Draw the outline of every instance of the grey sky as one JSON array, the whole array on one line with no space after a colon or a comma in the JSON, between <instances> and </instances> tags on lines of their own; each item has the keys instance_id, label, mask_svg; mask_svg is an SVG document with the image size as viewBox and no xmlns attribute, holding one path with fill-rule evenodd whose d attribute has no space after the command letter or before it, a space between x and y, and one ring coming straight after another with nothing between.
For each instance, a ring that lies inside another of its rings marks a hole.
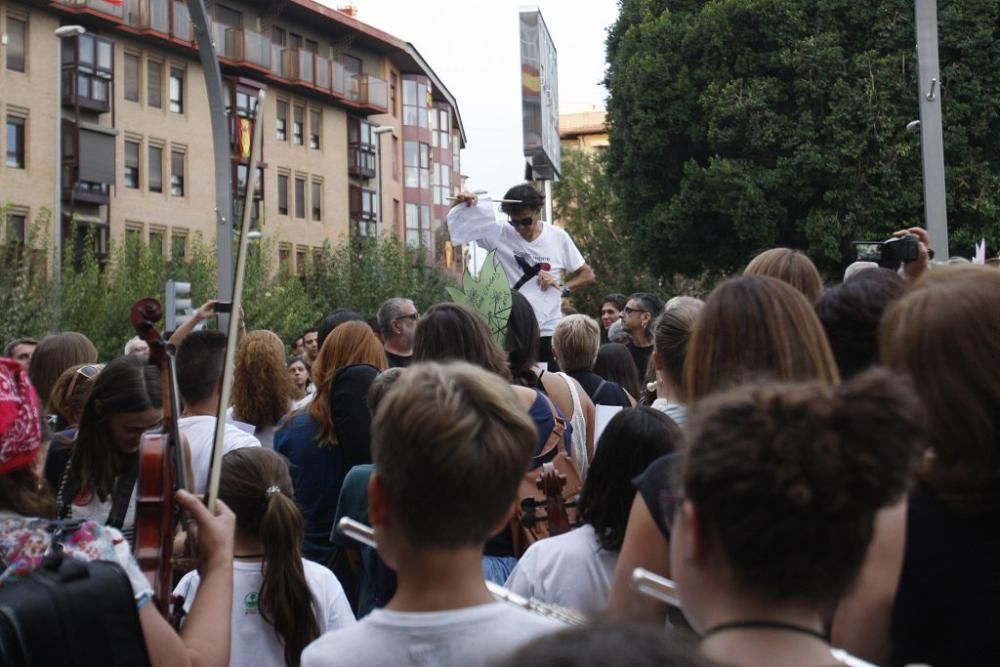
<instances>
[{"instance_id":1,"label":"grey sky","mask_svg":"<svg viewBox=\"0 0 1000 667\"><path fill-rule=\"evenodd\" d=\"M606 91L600 84L605 70L604 45L606 30L617 16L617 0L539 0L533 3L503 0L355 0L359 19L413 44L456 98L469 140L462 159L462 173L469 176L469 187L487 190L497 198L510 186L523 180L524 162L522 151L518 9L524 6L537 6L541 11L558 52L560 111L564 113L594 107L603 108ZM346 3L321 0L332 7Z\"/></svg>"}]
</instances>

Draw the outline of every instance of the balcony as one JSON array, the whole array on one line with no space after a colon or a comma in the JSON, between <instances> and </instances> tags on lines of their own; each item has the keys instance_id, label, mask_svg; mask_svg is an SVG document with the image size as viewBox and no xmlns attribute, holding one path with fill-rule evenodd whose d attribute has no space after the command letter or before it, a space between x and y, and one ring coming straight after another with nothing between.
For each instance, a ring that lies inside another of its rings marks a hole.
<instances>
[{"instance_id":1,"label":"balcony","mask_svg":"<svg viewBox=\"0 0 1000 667\"><path fill-rule=\"evenodd\" d=\"M370 107L377 107L384 111L388 108L387 94L385 82L371 75L357 74L351 76L349 84L349 91L348 98L357 103Z\"/></svg>"},{"instance_id":2,"label":"balcony","mask_svg":"<svg viewBox=\"0 0 1000 667\"><path fill-rule=\"evenodd\" d=\"M294 83L296 83L312 86L315 84L315 55L311 52L303 49L289 48L283 49L283 72L284 76Z\"/></svg>"},{"instance_id":3,"label":"balcony","mask_svg":"<svg viewBox=\"0 0 1000 667\"><path fill-rule=\"evenodd\" d=\"M172 25L171 34L176 39L190 43L194 43L194 32L189 11L185 2L175 0L172 5Z\"/></svg>"},{"instance_id":4,"label":"balcony","mask_svg":"<svg viewBox=\"0 0 1000 667\"><path fill-rule=\"evenodd\" d=\"M167 0L125 0L125 21L129 25L145 32L152 31L168 37L171 32L171 21L170 17L171 3Z\"/></svg>"},{"instance_id":5,"label":"balcony","mask_svg":"<svg viewBox=\"0 0 1000 667\"><path fill-rule=\"evenodd\" d=\"M232 27L217 23L212 24L213 36L218 56L231 61L236 64L243 64L259 68L268 71L272 71L272 47L270 39L257 32Z\"/></svg>"},{"instance_id":6,"label":"balcony","mask_svg":"<svg viewBox=\"0 0 1000 667\"><path fill-rule=\"evenodd\" d=\"M116 3L103 0L59 0L60 4L77 9L84 9L91 10L98 13L121 20L124 16L124 5L120 3Z\"/></svg>"}]
</instances>

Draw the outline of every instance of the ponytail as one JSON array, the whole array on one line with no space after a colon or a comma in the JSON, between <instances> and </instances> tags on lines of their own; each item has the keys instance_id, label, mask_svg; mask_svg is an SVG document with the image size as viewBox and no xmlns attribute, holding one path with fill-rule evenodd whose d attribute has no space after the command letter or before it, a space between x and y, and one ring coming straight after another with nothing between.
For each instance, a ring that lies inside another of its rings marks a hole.
<instances>
[{"instance_id":1,"label":"ponytail","mask_svg":"<svg viewBox=\"0 0 1000 667\"><path fill-rule=\"evenodd\" d=\"M263 546L264 556L263 580L259 594L259 608L262 618L273 626L284 647L285 663L290 667L298 667L303 649L320 635L311 593L306 579L302 561L301 546L304 536L304 519L294 499L292 485L286 461L273 450L254 447L234 450L223 457L222 478L220 484L220 497L236 514L238 532L259 538Z\"/></svg>"}]
</instances>

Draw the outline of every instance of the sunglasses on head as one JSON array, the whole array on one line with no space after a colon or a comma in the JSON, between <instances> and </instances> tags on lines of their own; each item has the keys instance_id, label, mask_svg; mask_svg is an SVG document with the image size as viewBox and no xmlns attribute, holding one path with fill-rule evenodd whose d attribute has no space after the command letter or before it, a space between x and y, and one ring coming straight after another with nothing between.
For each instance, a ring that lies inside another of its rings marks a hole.
<instances>
[{"instance_id":1,"label":"sunglasses on head","mask_svg":"<svg viewBox=\"0 0 1000 667\"><path fill-rule=\"evenodd\" d=\"M90 364L79 367L74 374L67 391L67 396L72 396L79 378L82 377L88 380L93 378L100 372L103 367L103 364Z\"/></svg>"}]
</instances>

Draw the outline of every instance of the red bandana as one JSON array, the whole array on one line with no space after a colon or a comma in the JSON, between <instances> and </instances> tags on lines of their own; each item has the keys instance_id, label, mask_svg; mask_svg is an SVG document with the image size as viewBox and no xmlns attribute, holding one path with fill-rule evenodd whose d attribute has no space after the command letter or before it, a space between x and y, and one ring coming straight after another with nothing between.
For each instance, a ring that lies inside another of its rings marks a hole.
<instances>
[{"instance_id":1,"label":"red bandana","mask_svg":"<svg viewBox=\"0 0 1000 667\"><path fill-rule=\"evenodd\" d=\"M38 398L23 367L12 359L0 358L0 474L15 470L33 462L42 446L42 432Z\"/></svg>"}]
</instances>

